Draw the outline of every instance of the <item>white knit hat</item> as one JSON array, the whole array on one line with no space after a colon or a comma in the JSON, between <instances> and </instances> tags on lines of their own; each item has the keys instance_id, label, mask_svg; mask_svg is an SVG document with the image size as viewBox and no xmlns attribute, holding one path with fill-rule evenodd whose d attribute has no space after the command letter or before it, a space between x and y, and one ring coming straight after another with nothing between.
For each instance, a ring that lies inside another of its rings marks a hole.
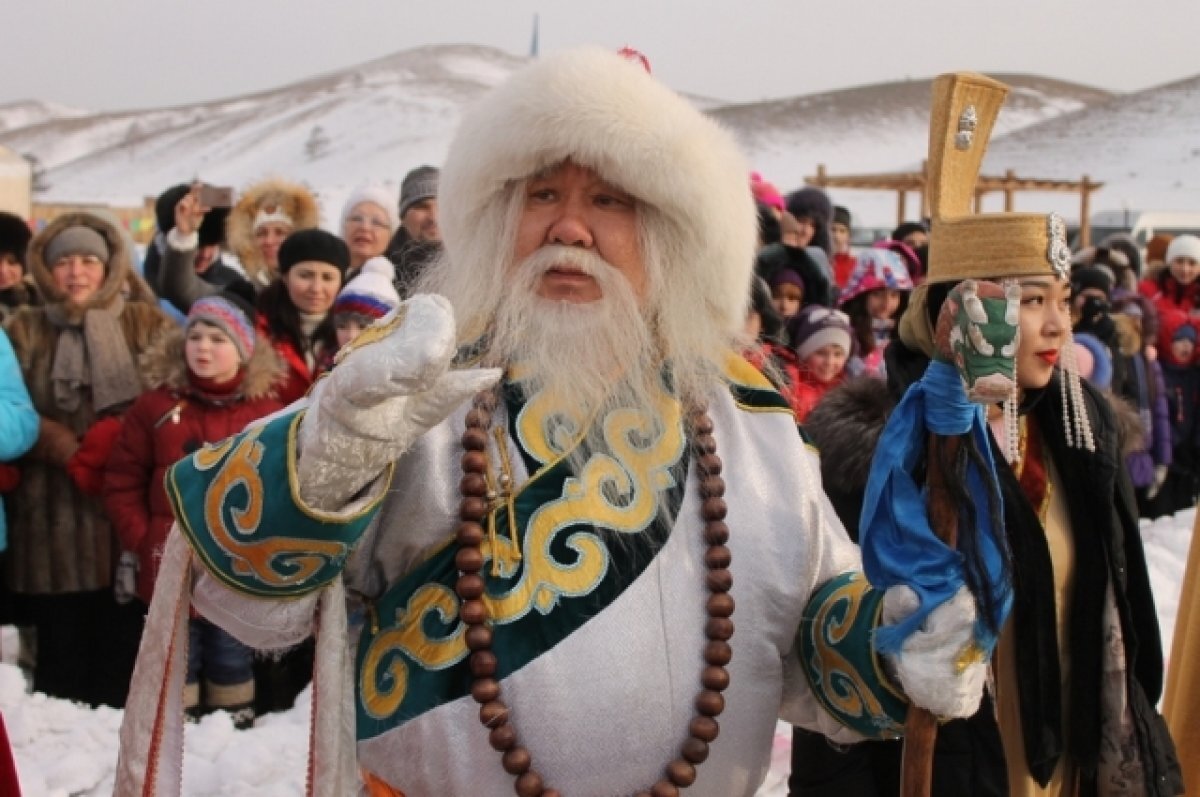
<instances>
[{"instance_id":1,"label":"white knit hat","mask_svg":"<svg viewBox=\"0 0 1200 797\"><path fill-rule=\"evenodd\" d=\"M385 257L377 256L366 261L359 274L349 281L339 293L332 309L334 317L351 314L371 319L380 319L400 304L400 297L393 283L395 273L393 263Z\"/></svg>"},{"instance_id":2,"label":"white knit hat","mask_svg":"<svg viewBox=\"0 0 1200 797\"><path fill-rule=\"evenodd\" d=\"M341 223L343 227L355 207L362 202L369 202L379 207L385 214L389 224L390 231L394 232L399 226L399 221L396 192L381 184L366 184L355 189L346 200L341 215Z\"/></svg>"},{"instance_id":3,"label":"white knit hat","mask_svg":"<svg viewBox=\"0 0 1200 797\"><path fill-rule=\"evenodd\" d=\"M1180 257L1188 257L1200 263L1200 238L1189 234L1184 234L1173 238L1169 244L1165 256L1165 260L1168 264Z\"/></svg>"}]
</instances>

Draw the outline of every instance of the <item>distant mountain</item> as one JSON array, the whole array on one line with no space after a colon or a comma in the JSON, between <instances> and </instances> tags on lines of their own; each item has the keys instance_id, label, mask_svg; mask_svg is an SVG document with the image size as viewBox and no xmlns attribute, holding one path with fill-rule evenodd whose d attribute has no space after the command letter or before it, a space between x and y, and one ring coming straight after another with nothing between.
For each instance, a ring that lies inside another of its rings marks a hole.
<instances>
[{"instance_id":1,"label":"distant mountain","mask_svg":"<svg viewBox=\"0 0 1200 797\"><path fill-rule=\"evenodd\" d=\"M528 61L487 46L447 45L418 48L272 90L223 100L161 109L90 114L66 109L36 112L32 102L0 107L0 143L18 152L35 154L46 169L46 200L105 202L130 206L174 183L195 177L239 187L268 175L283 175L306 182L319 192L328 222L335 218L342 198L358 183L373 179L395 184L411 166L441 162L464 107ZM688 98L733 131L753 166L784 190L797 187L823 163L831 175L916 168L926 152L930 80L914 80L866 86L766 102L727 104L707 97ZM1152 160L1156 151L1134 144L1138 138L1170 131L1180 142L1200 125L1196 82L1186 91L1169 87L1120 97L1095 88L1035 76L1000 75L1014 89L999 121L988 170L1014 168L1023 176L1078 176L1079 149L1094 149L1084 170L1094 179L1113 181L1129 172L1150 172L1150 166L1118 154L1137 152ZM850 206L866 224L889 224L895 219L895 196L873 192L841 192L834 199ZM1121 117L1124 107L1137 108L1143 126L1123 128L1124 143L1115 143L1098 120ZM1169 111L1167 100L1138 100L1155 92L1192 100L1186 111ZM1087 138L1073 139L1073 129L1091 129Z\"/></svg>"},{"instance_id":2,"label":"distant mountain","mask_svg":"<svg viewBox=\"0 0 1200 797\"><path fill-rule=\"evenodd\" d=\"M24 100L0 105L0 136L8 131L30 126L57 119L86 115L88 111L36 100Z\"/></svg>"}]
</instances>

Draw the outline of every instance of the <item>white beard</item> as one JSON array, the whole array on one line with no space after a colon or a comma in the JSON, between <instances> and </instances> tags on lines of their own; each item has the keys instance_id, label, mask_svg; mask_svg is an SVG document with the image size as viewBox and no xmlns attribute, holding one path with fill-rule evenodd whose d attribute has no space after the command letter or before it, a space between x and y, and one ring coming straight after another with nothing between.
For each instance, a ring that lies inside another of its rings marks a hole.
<instances>
[{"instance_id":1,"label":"white beard","mask_svg":"<svg viewBox=\"0 0 1200 797\"><path fill-rule=\"evenodd\" d=\"M498 307L485 360L488 365L520 367L513 377L527 397L544 391L580 415L602 414L615 407L648 407L661 384L661 360L648 322L628 280L599 256L588 251L566 246L544 246L516 266ZM545 299L536 293L542 275L553 266L569 264L595 278L603 297L593 302L579 303Z\"/></svg>"}]
</instances>

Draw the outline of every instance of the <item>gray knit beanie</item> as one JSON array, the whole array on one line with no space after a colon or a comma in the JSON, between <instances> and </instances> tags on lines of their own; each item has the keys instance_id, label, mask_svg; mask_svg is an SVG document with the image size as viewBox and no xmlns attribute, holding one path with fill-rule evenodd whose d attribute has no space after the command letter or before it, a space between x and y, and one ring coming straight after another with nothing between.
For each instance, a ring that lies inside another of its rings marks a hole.
<instances>
[{"instance_id":1,"label":"gray knit beanie","mask_svg":"<svg viewBox=\"0 0 1200 797\"><path fill-rule=\"evenodd\" d=\"M110 255L109 248L103 236L93 228L81 225L75 225L64 229L47 242L44 251L44 261L51 268L60 258L70 255L92 255L107 265Z\"/></svg>"}]
</instances>

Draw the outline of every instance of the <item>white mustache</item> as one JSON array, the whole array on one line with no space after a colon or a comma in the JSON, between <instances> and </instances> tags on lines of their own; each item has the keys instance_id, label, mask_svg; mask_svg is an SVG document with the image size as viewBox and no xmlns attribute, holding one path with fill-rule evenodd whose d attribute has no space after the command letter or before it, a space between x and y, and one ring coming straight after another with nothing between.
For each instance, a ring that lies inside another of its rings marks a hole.
<instances>
[{"instance_id":1,"label":"white mustache","mask_svg":"<svg viewBox=\"0 0 1200 797\"><path fill-rule=\"evenodd\" d=\"M590 251L574 247L558 245L548 245L539 249L524 259L520 264L518 270L522 275L531 280L539 277L555 267L569 266L602 282L610 276L612 268L602 257Z\"/></svg>"}]
</instances>

